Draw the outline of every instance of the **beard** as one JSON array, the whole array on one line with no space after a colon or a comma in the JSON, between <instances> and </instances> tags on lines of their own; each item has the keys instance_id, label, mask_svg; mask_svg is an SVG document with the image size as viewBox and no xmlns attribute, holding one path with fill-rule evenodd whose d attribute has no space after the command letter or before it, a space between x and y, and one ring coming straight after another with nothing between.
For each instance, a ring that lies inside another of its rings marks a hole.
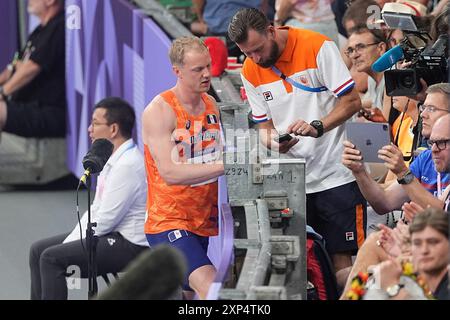
<instances>
[{"instance_id":1,"label":"beard","mask_svg":"<svg viewBox=\"0 0 450 320\"><path fill-rule=\"evenodd\" d=\"M267 59L263 60L258 63L257 64L263 68L269 68L275 64L279 57L279 48L277 43L273 40L271 42L271 48L269 56Z\"/></svg>"}]
</instances>

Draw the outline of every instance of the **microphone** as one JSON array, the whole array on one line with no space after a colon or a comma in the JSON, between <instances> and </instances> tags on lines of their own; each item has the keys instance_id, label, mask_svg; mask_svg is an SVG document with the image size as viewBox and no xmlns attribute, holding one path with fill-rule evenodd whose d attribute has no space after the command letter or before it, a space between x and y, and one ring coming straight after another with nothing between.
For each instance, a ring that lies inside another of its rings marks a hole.
<instances>
[{"instance_id":1,"label":"microphone","mask_svg":"<svg viewBox=\"0 0 450 320\"><path fill-rule=\"evenodd\" d=\"M82 163L85 170L83 175L80 180L80 183L86 184L87 178L93 173L97 173L101 171L111 155L113 151L114 147L112 143L106 139L102 138L94 140L94 141L90 149L83 159Z\"/></svg>"},{"instance_id":2,"label":"microphone","mask_svg":"<svg viewBox=\"0 0 450 320\"><path fill-rule=\"evenodd\" d=\"M142 252L136 259L132 261L124 271L126 273L96 298L99 300L165 300L171 298L183 283L187 269L185 259L179 250L173 247L163 244Z\"/></svg>"},{"instance_id":3,"label":"microphone","mask_svg":"<svg viewBox=\"0 0 450 320\"><path fill-rule=\"evenodd\" d=\"M393 65L404 57L402 46L398 45L389 50L374 62L372 66L372 70L376 72L382 72L388 69L393 66Z\"/></svg>"}]
</instances>

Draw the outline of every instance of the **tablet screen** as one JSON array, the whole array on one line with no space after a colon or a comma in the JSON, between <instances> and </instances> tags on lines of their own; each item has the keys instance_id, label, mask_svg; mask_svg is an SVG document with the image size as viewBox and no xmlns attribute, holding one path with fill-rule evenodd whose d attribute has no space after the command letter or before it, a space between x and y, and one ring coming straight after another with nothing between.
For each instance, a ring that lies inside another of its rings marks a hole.
<instances>
[{"instance_id":1,"label":"tablet screen","mask_svg":"<svg viewBox=\"0 0 450 320\"><path fill-rule=\"evenodd\" d=\"M347 139L355 145L361 152L364 162L384 163L384 161L378 158L378 150L384 146L390 144L391 140L390 127L388 123L359 122L351 122L346 124Z\"/></svg>"}]
</instances>

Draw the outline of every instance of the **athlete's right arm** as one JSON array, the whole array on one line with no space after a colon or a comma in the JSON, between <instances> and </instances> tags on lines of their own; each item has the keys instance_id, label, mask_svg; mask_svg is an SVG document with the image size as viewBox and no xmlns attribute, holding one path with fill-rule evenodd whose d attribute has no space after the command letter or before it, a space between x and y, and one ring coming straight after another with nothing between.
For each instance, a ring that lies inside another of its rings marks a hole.
<instances>
[{"instance_id":1,"label":"athlete's right arm","mask_svg":"<svg viewBox=\"0 0 450 320\"><path fill-rule=\"evenodd\" d=\"M172 137L172 134L175 129L176 123L176 116L172 109L169 107L159 95L145 108L142 119L143 141L147 145L152 156L155 162L160 175L168 185L188 185L200 183L222 175L224 171L223 163L201 164L192 164L182 163L178 161L178 154L175 142Z\"/></svg>"}]
</instances>

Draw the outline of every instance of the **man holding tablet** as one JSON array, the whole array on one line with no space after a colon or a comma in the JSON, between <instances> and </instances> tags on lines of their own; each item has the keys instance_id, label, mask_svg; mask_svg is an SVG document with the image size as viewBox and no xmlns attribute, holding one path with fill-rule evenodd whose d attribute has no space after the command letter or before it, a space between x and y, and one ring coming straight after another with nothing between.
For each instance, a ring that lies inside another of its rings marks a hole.
<instances>
[{"instance_id":1,"label":"man holding tablet","mask_svg":"<svg viewBox=\"0 0 450 320\"><path fill-rule=\"evenodd\" d=\"M381 148L378 152L378 157L385 163L386 167L390 170L397 176L397 180L384 191L376 181L371 178L369 174L365 169L361 153L351 141L345 141L342 162L347 168L351 170L361 191L374 210L379 214L384 214L394 210L400 209L403 203L412 200L425 208L430 204L433 206L433 202L438 200L431 195L437 196L439 184L442 190L450 183L450 174L442 174L438 182L438 175L434 168L433 161L431 155L431 150L427 150L421 153L411 164L409 169L403 159L403 153L392 143ZM427 97L421 109L422 111L421 115L423 124L422 134L425 138L429 138L432 127L438 118L450 113L450 84L446 83L441 83L430 86L427 91ZM425 202L420 195L424 194L424 188L430 193ZM420 183L413 183L415 179Z\"/></svg>"}]
</instances>

